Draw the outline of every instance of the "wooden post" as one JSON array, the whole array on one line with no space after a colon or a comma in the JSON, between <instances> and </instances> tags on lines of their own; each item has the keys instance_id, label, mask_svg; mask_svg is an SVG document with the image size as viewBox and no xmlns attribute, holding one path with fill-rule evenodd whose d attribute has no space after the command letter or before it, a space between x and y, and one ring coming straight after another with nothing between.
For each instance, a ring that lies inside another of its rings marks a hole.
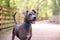
<instances>
[{"instance_id":1,"label":"wooden post","mask_svg":"<svg viewBox=\"0 0 60 40\"><path fill-rule=\"evenodd\" d=\"M2 19L2 7L0 5L0 29L1 31L2 23L2 21L1 23Z\"/></svg>"}]
</instances>

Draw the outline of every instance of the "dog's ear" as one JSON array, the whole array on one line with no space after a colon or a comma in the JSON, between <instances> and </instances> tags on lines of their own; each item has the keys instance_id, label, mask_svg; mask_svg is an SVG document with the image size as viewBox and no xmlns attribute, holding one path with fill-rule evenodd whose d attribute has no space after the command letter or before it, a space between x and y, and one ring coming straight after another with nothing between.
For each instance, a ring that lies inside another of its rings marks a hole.
<instances>
[{"instance_id":1,"label":"dog's ear","mask_svg":"<svg viewBox=\"0 0 60 40\"><path fill-rule=\"evenodd\" d=\"M35 10L31 10L35 13L37 12Z\"/></svg>"},{"instance_id":2,"label":"dog's ear","mask_svg":"<svg viewBox=\"0 0 60 40\"><path fill-rule=\"evenodd\" d=\"M28 13L28 9L25 14L26 16Z\"/></svg>"},{"instance_id":3,"label":"dog's ear","mask_svg":"<svg viewBox=\"0 0 60 40\"><path fill-rule=\"evenodd\" d=\"M22 13L25 15L27 15L28 11L28 10Z\"/></svg>"},{"instance_id":4,"label":"dog's ear","mask_svg":"<svg viewBox=\"0 0 60 40\"><path fill-rule=\"evenodd\" d=\"M25 12L28 13L28 10Z\"/></svg>"}]
</instances>

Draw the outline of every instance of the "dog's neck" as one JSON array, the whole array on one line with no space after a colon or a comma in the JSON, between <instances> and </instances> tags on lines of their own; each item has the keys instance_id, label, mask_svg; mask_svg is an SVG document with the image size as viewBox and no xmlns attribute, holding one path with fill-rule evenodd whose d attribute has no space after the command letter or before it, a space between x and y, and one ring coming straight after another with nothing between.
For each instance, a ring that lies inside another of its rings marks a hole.
<instances>
[{"instance_id":1,"label":"dog's neck","mask_svg":"<svg viewBox=\"0 0 60 40\"><path fill-rule=\"evenodd\" d=\"M24 21L24 25L27 27L31 27L31 23L27 22L29 21Z\"/></svg>"}]
</instances>

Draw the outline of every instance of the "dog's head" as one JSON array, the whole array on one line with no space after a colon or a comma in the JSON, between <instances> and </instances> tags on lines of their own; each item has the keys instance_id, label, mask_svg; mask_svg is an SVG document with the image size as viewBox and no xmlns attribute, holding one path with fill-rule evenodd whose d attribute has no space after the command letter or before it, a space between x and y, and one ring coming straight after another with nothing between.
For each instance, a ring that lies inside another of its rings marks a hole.
<instances>
[{"instance_id":1,"label":"dog's head","mask_svg":"<svg viewBox=\"0 0 60 40\"><path fill-rule=\"evenodd\" d=\"M34 10L30 11L26 11L25 16L25 21L29 22L30 23L35 23L36 17L36 11Z\"/></svg>"}]
</instances>

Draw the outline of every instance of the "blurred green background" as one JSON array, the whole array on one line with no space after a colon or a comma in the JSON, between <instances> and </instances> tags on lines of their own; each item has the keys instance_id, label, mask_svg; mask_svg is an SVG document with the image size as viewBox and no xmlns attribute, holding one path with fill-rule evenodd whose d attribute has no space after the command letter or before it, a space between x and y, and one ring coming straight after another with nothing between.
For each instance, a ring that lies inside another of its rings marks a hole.
<instances>
[{"instance_id":1,"label":"blurred green background","mask_svg":"<svg viewBox=\"0 0 60 40\"><path fill-rule=\"evenodd\" d=\"M0 0L0 24L2 27L2 28L6 28L4 27L3 26L3 25L6 26L4 25L9 24L11 26L10 24L14 24L13 19L13 15L16 10L17 12L16 20L19 22L17 23L21 23L23 21L24 17L23 12L27 10L32 10L33 9L37 11L37 21L44 20L46 20L55 15L57 15L57 19L58 17L58 16L60 13L60 0ZM7 21L9 22L6 22ZM1 28L1 27L0 27L0 28Z\"/></svg>"}]
</instances>

